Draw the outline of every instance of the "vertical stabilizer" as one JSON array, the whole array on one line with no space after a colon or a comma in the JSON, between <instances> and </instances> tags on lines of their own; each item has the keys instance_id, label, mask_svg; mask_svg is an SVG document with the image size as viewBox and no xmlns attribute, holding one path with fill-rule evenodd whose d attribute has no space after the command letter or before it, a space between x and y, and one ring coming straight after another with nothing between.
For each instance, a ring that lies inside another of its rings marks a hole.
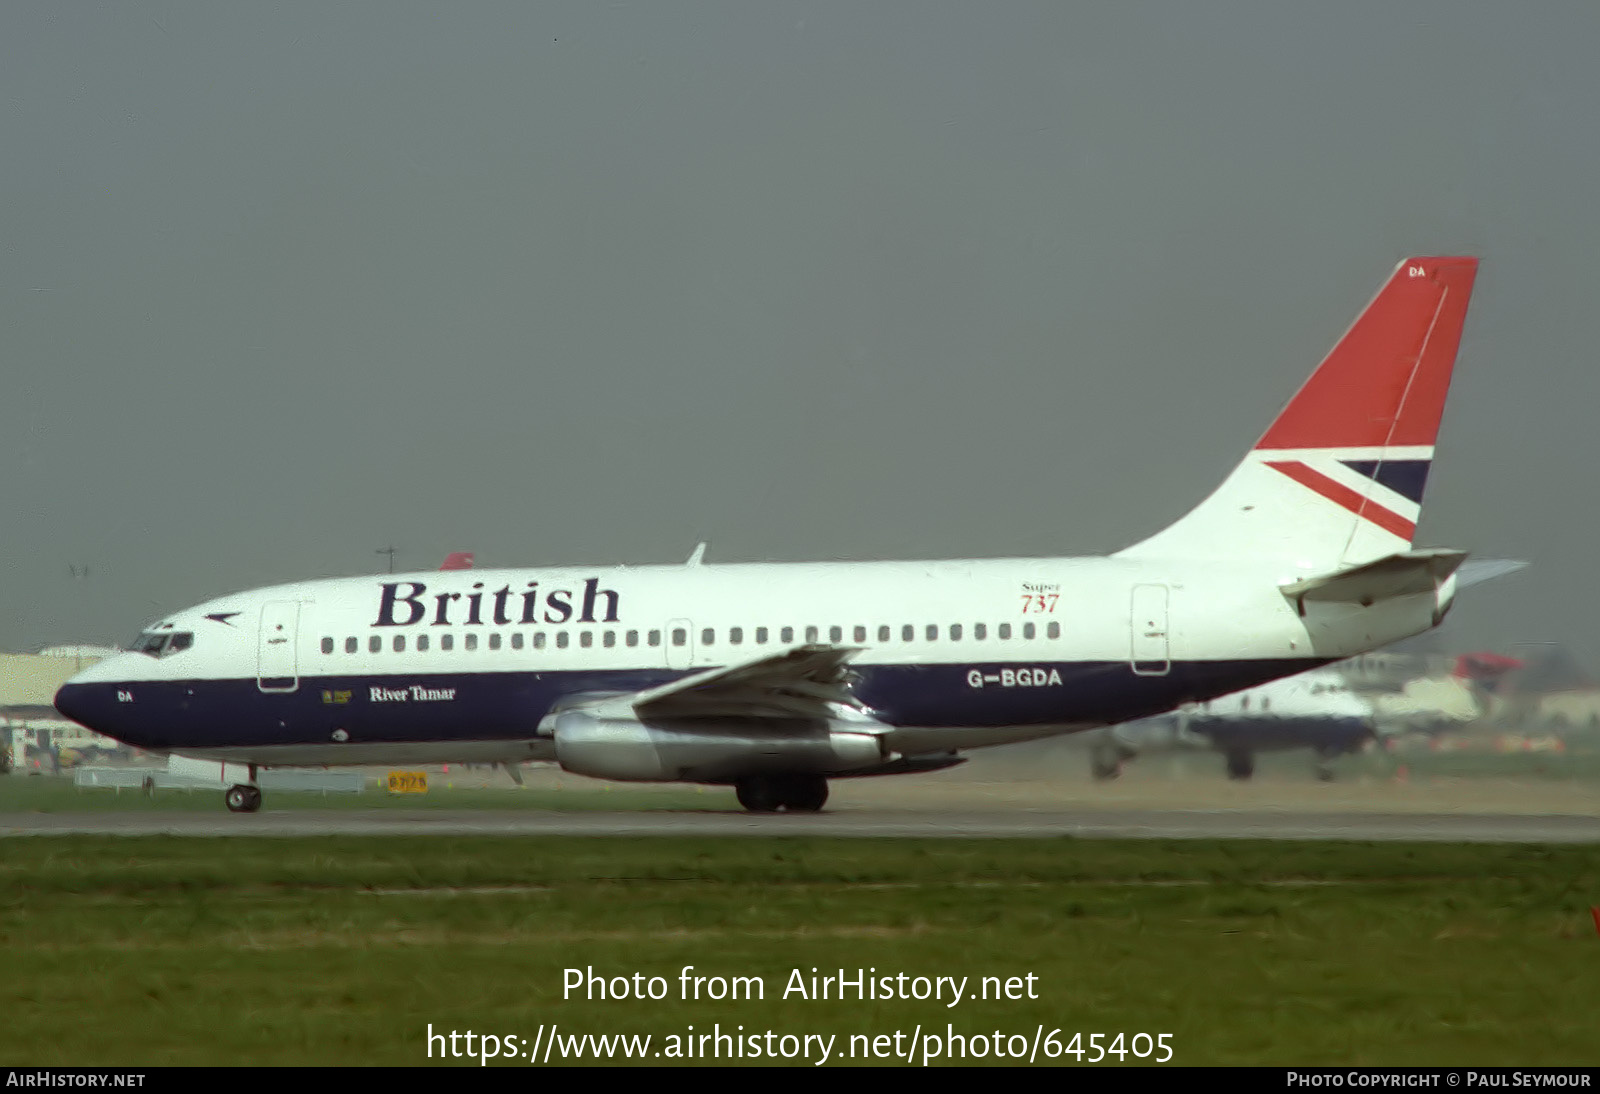
<instances>
[{"instance_id":1,"label":"vertical stabilizer","mask_svg":"<svg viewBox=\"0 0 1600 1094\"><path fill-rule=\"evenodd\" d=\"M1477 267L1472 257L1413 257L1402 263L1247 456L1206 500L1170 527L1119 553L1118 557L1190 557L1277 560L1309 568L1336 569L1359 565L1411 547Z\"/></svg>"}]
</instances>

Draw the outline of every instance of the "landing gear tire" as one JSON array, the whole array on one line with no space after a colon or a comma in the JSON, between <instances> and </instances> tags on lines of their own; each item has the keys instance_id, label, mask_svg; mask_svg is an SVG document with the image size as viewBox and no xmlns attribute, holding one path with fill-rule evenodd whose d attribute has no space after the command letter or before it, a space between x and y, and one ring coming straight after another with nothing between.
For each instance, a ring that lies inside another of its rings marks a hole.
<instances>
[{"instance_id":1,"label":"landing gear tire","mask_svg":"<svg viewBox=\"0 0 1600 1094\"><path fill-rule=\"evenodd\" d=\"M776 812L780 809L790 812L819 812L828 800L828 784L826 778L821 776L800 775L783 777L753 776L738 780L735 787L739 804L749 812L758 813Z\"/></svg>"},{"instance_id":2,"label":"landing gear tire","mask_svg":"<svg viewBox=\"0 0 1600 1094\"><path fill-rule=\"evenodd\" d=\"M1324 782L1334 781L1335 775L1333 764L1340 754L1338 751L1329 751L1318 752L1314 765L1314 773L1317 780Z\"/></svg>"},{"instance_id":3,"label":"landing gear tire","mask_svg":"<svg viewBox=\"0 0 1600 1094\"><path fill-rule=\"evenodd\" d=\"M789 812L819 812L824 806L828 798L829 790L827 780L820 776L796 776L786 781L781 794L783 807Z\"/></svg>"},{"instance_id":4,"label":"landing gear tire","mask_svg":"<svg viewBox=\"0 0 1600 1094\"><path fill-rule=\"evenodd\" d=\"M229 811L237 813L253 813L259 811L262 803L262 794L258 787L237 784L230 787L225 793L225 803Z\"/></svg>"},{"instance_id":5,"label":"landing gear tire","mask_svg":"<svg viewBox=\"0 0 1600 1094\"><path fill-rule=\"evenodd\" d=\"M762 777L751 777L739 780L736 784L736 795L740 805L748 812L759 813L776 812L781 804L776 787L770 779Z\"/></svg>"},{"instance_id":6,"label":"landing gear tire","mask_svg":"<svg viewBox=\"0 0 1600 1094\"><path fill-rule=\"evenodd\" d=\"M1243 751L1233 751L1226 754L1226 768L1229 779L1238 780L1247 780L1252 777L1254 770L1254 758L1252 753Z\"/></svg>"},{"instance_id":7,"label":"landing gear tire","mask_svg":"<svg viewBox=\"0 0 1600 1094\"><path fill-rule=\"evenodd\" d=\"M1108 781L1118 778L1121 774L1124 757L1120 750L1114 747L1096 746L1091 755L1091 775L1097 781Z\"/></svg>"}]
</instances>

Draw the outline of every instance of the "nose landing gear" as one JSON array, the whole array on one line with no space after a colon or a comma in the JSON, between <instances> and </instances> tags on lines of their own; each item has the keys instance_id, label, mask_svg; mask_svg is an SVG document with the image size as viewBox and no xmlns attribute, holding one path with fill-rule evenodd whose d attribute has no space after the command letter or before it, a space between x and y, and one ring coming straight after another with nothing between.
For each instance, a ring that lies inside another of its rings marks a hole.
<instances>
[{"instance_id":1,"label":"nose landing gear","mask_svg":"<svg viewBox=\"0 0 1600 1094\"><path fill-rule=\"evenodd\" d=\"M259 811L262 801L262 793L258 787L247 785L237 784L228 788L224 795L225 804L230 811L237 813L253 813Z\"/></svg>"}]
</instances>

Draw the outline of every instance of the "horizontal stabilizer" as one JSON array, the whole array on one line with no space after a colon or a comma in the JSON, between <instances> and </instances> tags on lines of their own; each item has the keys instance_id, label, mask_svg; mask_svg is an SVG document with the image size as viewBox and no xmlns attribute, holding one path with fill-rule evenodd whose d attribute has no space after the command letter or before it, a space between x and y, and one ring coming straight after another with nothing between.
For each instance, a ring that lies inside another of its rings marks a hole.
<instances>
[{"instance_id":1,"label":"horizontal stabilizer","mask_svg":"<svg viewBox=\"0 0 1600 1094\"><path fill-rule=\"evenodd\" d=\"M1516 572L1526 568L1530 563L1520 560L1488 559L1465 561L1456 572L1457 588L1464 588Z\"/></svg>"},{"instance_id":2,"label":"horizontal stabilizer","mask_svg":"<svg viewBox=\"0 0 1600 1094\"><path fill-rule=\"evenodd\" d=\"M1300 580L1281 586L1283 594L1300 605L1303 613L1305 601L1314 601L1368 605L1384 600L1406 596L1432 593L1461 566L1467 557L1467 552L1441 548L1400 552L1358 566L1322 576Z\"/></svg>"}]
</instances>

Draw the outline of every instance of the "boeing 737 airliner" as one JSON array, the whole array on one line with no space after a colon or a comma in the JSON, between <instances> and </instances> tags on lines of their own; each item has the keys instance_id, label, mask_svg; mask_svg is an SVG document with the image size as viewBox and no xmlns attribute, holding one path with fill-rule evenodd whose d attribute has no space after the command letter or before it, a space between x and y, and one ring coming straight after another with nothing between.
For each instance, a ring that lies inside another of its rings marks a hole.
<instances>
[{"instance_id":1,"label":"boeing 737 airliner","mask_svg":"<svg viewBox=\"0 0 1600 1094\"><path fill-rule=\"evenodd\" d=\"M732 784L746 809L816 811L826 803L829 778L928 771L961 762L960 750L1109 725L1219 696L1382 646L1437 625L1452 602L1464 551L1411 546L1478 263L1466 257L1421 257L1405 260L1242 462L1196 509L1154 536L1104 559L1058 557L824 564L705 564L606 568L464 569L311 581L222 596L147 627L132 651L104 660L64 685L55 704L69 718L139 748L246 765L250 778L225 792L232 811L260 809L256 771L265 766L553 761L571 772L608 779Z\"/></svg>"}]
</instances>

